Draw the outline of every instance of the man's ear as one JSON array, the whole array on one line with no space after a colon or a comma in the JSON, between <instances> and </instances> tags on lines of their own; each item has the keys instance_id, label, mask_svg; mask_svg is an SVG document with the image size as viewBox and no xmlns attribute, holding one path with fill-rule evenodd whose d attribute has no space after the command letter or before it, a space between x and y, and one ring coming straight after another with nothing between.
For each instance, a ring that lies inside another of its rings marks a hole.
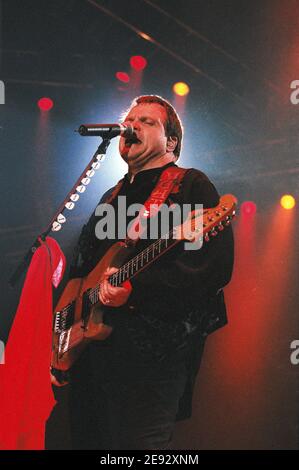
<instances>
[{"instance_id":1,"label":"man's ear","mask_svg":"<svg viewBox=\"0 0 299 470\"><path fill-rule=\"evenodd\" d=\"M168 152L174 152L174 151L176 147L178 142L178 138L174 136L170 136L168 137L167 138L167 147L166 147Z\"/></svg>"}]
</instances>

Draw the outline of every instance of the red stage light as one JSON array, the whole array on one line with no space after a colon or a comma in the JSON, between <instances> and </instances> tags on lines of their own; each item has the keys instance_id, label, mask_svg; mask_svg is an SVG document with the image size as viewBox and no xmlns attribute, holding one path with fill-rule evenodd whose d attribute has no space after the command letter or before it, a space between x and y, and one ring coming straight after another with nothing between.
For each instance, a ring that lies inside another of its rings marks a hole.
<instances>
[{"instance_id":1,"label":"red stage light","mask_svg":"<svg viewBox=\"0 0 299 470\"><path fill-rule=\"evenodd\" d=\"M54 104L53 100L52 99L47 97L43 97L38 100L38 107L39 107L41 111L48 111L53 108Z\"/></svg>"},{"instance_id":2,"label":"red stage light","mask_svg":"<svg viewBox=\"0 0 299 470\"><path fill-rule=\"evenodd\" d=\"M243 214L246 215L254 215L256 212L256 204L252 201L246 201L242 203L241 208Z\"/></svg>"},{"instance_id":3,"label":"red stage light","mask_svg":"<svg viewBox=\"0 0 299 470\"><path fill-rule=\"evenodd\" d=\"M130 64L132 68L138 71L140 71L144 69L147 65L147 60L142 56L132 56L130 59Z\"/></svg>"},{"instance_id":4,"label":"red stage light","mask_svg":"<svg viewBox=\"0 0 299 470\"><path fill-rule=\"evenodd\" d=\"M120 81L124 83L128 83L130 80L130 78L128 74L124 72L117 72L116 74L116 78Z\"/></svg>"}]
</instances>

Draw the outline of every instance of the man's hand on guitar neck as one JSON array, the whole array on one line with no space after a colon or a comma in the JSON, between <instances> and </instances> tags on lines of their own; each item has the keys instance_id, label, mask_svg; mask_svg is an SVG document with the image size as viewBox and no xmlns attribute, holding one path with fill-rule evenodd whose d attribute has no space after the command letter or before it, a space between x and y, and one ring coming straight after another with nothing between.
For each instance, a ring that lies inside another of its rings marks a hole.
<instances>
[{"instance_id":1,"label":"man's hand on guitar neck","mask_svg":"<svg viewBox=\"0 0 299 470\"><path fill-rule=\"evenodd\" d=\"M126 303L132 291L132 286L130 281L125 281L121 287L114 287L109 283L108 278L114 273L119 270L116 268L107 268L100 282L100 287L99 298L103 305L110 307L120 307Z\"/></svg>"}]
</instances>

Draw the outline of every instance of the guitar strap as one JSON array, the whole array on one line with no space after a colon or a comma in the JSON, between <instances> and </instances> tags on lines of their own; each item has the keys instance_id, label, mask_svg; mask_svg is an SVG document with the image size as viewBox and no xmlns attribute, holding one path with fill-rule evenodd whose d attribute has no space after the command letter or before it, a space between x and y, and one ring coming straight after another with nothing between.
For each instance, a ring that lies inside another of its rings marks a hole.
<instances>
[{"instance_id":1,"label":"guitar strap","mask_svg":"<svg viewBox=\"0 0 299 470\"><path fill-rule=\"evenodd\" d=\"M182 181L188 169L173 166L167 168L162 172L156 185L148 198L140 210L138 215L131 224L125 243L129 245L135 244L139 240L142 233L145 228L145 224L142 221L147 219L156 215L159 211L162 204L164 204L170 194L178 193L180 189ZM111 194L105 201L105 203L111 203L119 193L124 183L124 177L117 184Z\"/></svg>"}]
</instances>

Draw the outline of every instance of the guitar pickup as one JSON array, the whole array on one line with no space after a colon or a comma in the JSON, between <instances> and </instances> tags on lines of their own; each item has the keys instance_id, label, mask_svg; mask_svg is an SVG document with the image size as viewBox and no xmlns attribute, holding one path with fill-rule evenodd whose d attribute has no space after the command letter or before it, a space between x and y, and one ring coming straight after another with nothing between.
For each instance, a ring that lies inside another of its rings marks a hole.
<instances>
[{"instance_id":1,"label":"guitar pickup","mask_svg":"<svg viewBox=\"0 0 299 470\"><path fill-rule=\"evenodd\" d=\"M73 302L65 307L60 311L55 312L53 320L53 331L57 334L67 330L72 326L74 322L75 312L75 301L73 301Z\"/></svg>"}]
</instances>

